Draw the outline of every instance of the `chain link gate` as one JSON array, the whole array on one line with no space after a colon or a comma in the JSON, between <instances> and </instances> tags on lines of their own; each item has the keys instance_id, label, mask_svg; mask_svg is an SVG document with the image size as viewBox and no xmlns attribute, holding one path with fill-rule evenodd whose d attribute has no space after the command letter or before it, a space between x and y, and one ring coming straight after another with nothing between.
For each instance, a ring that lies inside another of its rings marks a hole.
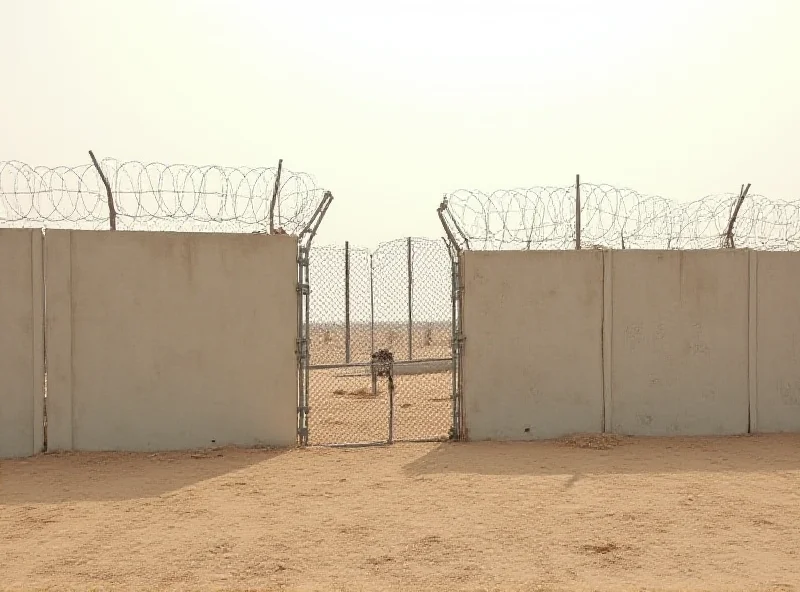
<instances>
[{"instance_id":1,"label":"chain link gate","mask_svg":"<svg viewBox=\"0 0 800 592\"><path fill-rule=\"evenodd\" d=\"M382 244L372 253L365 249L353 248L347 243L342 247L316 247L310 250L309 267L313 281L308 308L310 312L307 329L310 340L306 387L307 422L301 443L321 445L363 445L402 441L441 441L452 437L459 412L456 403L454 321L457 309L455 296L457 263L445 241L408 238Z\"/></svg>"}]
</instances>

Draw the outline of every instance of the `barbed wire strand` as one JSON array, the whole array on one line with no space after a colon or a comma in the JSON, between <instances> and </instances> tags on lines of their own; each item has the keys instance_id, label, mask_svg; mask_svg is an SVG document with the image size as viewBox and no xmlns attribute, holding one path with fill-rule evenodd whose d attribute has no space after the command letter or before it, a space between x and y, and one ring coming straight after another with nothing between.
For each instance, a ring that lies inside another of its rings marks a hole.
<instances>
[{"instance_id":1,"label":"barbed wire strand","mask_svg":"<svg viewBox=\"0 0 800 592\"><path fill-rule=\"evenodd\" d=\"M212 165L203 166L180 164L171 165L155 162L122 161L106 158L99 163L112 188L118 228L132 230L206 231L227 232L268 232L270 207L275 185L279 183L275 223L276 231L297 235L306 225L323 199L325 191L316 185L314 178L306 173L289 171L284 167L278 178L278 167L228 167ZM13 227L38 225L54 228L107 229L110 223L106 191L97 168L92 164L69 167L34 167L18 161L0 161L0 224Z\"/></svg>"},{"instance_id":2,"label":"barbed wire strand","mask_svg":"<svg viewBox=\"0 0 800 592\"><path fill-rule=\"evenodd\" d=\"M680 203L658 196L643 195L631 189L581 183L581 239L584 248L633 248L698 249L719 248L724 244L729 223L741 194L730 193L710 195L688 203ZM526 249L570 249L575 247L575 185L565 187L538 187L497 191L488 194L478 191L462 190L446 195L446 209L456 228L450 230L463 247L479 250ZM800 201L778 201L749 193L741 202L733 230L736 247L769 250L794 250L800 248Z\"/></svg>"}]
</instances>

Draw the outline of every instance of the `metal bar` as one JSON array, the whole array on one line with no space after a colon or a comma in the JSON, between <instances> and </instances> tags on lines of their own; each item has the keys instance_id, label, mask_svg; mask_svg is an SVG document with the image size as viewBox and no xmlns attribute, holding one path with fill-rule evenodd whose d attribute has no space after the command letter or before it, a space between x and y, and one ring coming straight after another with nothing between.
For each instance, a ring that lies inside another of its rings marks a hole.
<instances>
[{"instance_id":1,"label":"metal bar","mask_svg":"<svg viewBox=\"0 0 800 592\"><path fill-rule=\"evenodd\" d=\"M459 233L464 241L464 246L468 251L470 248L469 241L465 233L461 229L454 217L448 208L448 204L446 194L443 200L437 210L437 214L446 233L453 246L457 251L461 250L447 221L444 214L446 212L451 221L452 224Z\"/></svg>"},{"instance_id":2,"label":"metal bar","mask_svg":"<svg viewBox=\"0 0 800 592\"><path fill-rule=\"evenodd\" d=\"M461 228L451 210L450 211L448 207L445 211L446 211L447 215L463 239L465 244L465 248L470 251L469 239L465 232Z\"/></svg>"},{"instance_id":3,"label":"metal bar","mask_svg":"<svg viewBox=\"0 0 800 592\"><path fill-rule=\"evenodd\" d=\"M109 212L109 216L110 230L115 231L116 229L116 212L110 184L106 176L102 170L92 150L89 150L89 154L94 166L99 174L102 182L105 187L107 195L107 201Z\"/></svg>"},{"instance_id":4,"label":"metal bar","mask_svg":"<svg viewBox=\"0 0 800 592\"><path fill-rule=\"evenodd\" d=\"M734 248L733 228L737 219L739 211L746 196L752 184L748 183L746 187L742 185L738 199L733 213L730 219L725 235L725 241L724 246L728 248Z\"/></svg>"},{"instance_id":5,"label":"metal bar","mask_svg":"<svg viewBox=\"0 0 800 592\"><path fill-rule=\"evenodd\" d=\"M463 260L459 257L456 262L457 268L457 296L458 300L457 305L456 333L457 345L457 391L456 402L458 407L456 437L459 441L467 437L464 419L463 398L463 356L464 346L463 323L464 297L463 268Z\"/></svg>"},{"instance_id":6,"label":"metal bar","mask_svg":"<svg viewBox=\"0 0 800 592\"><path fill-rule=\"evenodd\" d=\"M298 235L298 316L299 334L297 342L298 356L298 428L300 445L308 445L310 428L309 421L310 408L309 404L310 358L310 257L311 245L318 229L325 215L333 200L333 196L330 191L326 191L321 202L317 207L311 219Z\"/></svg>"},{"instance_id":7,"label":"metal bar","mask_svg":"<svg viewBox=\"0 0 800 592\"><path fill-rule=\"evenodd\" d=\"M320 364L316 364L309 366L313 369L323 370L353 368L368 368L372 366L371 362L354 362L349 364L340 363ZM451 361L452 358L423 358L425 359L406 360L402 360L394 362L394 366L402 367L420 365L419 364L440 362L442 363Z\"/></svg>"},{"instance_id":8,"label":"metal bar","mask_svg":"<svg viewBox=\"0 0 800 592\"><path fill-rule=\"evenodd\" d=\"M320 444L317 446L324 448L361 448L372 447L387 446L387 440L382 440L380 441L365 442L347 443L336 443Z\"/></svg>"},{"instance_id":9,"label":"metal bar","mask_svg":"<svg viewBox=\"0 0 800 592\"><path fill-rule=\"evenodd\" d=\"M351 337L350 314L350 258L349 241L345 241L345 246L345 362L349 364L351 360Z\"/></svg>"},{"instance_id":10,"label":"metal bar","mask_svg":"<svg viewBox=\"0 0 800 592\"><path fill-rule=\"evenodd\" d=\"M269 233L273 235L275 231L274 222L274 212L277 199L279 193L282 168L282 159L279 159L270 205L269 210Z\"/></svg>"},{"instance_id":11,"label":"metal bar","mask_svg":"<svg viewBox=\"0 0 800 592\"><path fill-rule=\"evenodd\" d=\"M375 345L374 341L375 331L375 322L374 315L375 311L374 304L374 263L373 254L370 252L370 355L375 354ZM374 371L372 374L372 392L373 396L377 394L377 381Z\"/></svg>"},{"instance_id":12,"label":"metal bar","mask_svg":"<svg viewBox=\"0 0 800 592\"><path fill-rule=\"evenodd\" d=\"M432 437L430 438L403 438L395 440L395 442L410 443L433 443L446 441L446 439L441 437L436 438Z\"/></svg>"},{"instance_id":13,"label":"metal bar","mask_svg":"<svg viewBox=\"0 0 800 592\"><path fill-rule=\"evenodd\" d=\"M412 270L412 240L410 236L407 240L407 267L408 317L408 359L413 360L413 329L412 296L413 273Z\"/></svg>"},{"instance_id":14,"label":"metal bar","mask_svg":"<svg viewBox=\"0 0 800 592\"><path fill-rule=\"evenodd\" d=\"M304 383L305 375L304 367L306 363L304 359L304 350L305 346L303 342L304 329L303 325L304 287L304 274L303 269L305 257L303 247L299 246L298 250L297 265L297 330L296 349L298 380L297 403L297 428L298 444L304 445L306 425L306 407Z\"/></svg>"},{"instance_id":15,"label":"metal bar","mask_svg":"<svg viewBox=\"0 0 800 592\"><path fill-rule=\"evenodd\" d=\"M458 249L458 244L454 236L452 231L446 221L443 213L447 206L447 200L445 195L445 197L437 209L437 215L444 230L450 242L454 247L454 248Z\"/></svg>"},{"instance_id":16,"label":"metal bar","mask_svg":"<svg viewBox=\"0 0 800 592\"><path fill-rule=\"evenodd\" d=\"M302 243L306 236L309 235L307 245L308 246L313 239L318 229L320 224L333 200L333 196L330 191L326 191L321 202L320 203L309 221L298 235L298 241Z\"/></svg>"},{"instance_id":17,"label":"metal bar","mask_svg":"<svg viewBox=\"0 0 800 592\"><path fill-rule=\"evenodd\" d=\"M310 367L310 255L311 245L322 220L333 200L333 196L330 192L326 191L311 220L297 238L301 249L300 273L302 293L301 305L299 309L302 326L300 345L304 357L298 377L298 383L301 390L301 410L303 423L301 433L301 445L308 445L310 426L308 418L310 413L309 399Z\"/></svg>"},{"instance_id":18,"label":"metal bar","mask_svg":"<svg viewBox=\"0 0 800 592\"><path fill-rule=\"evenodd\" d=\"M391 369L387 378L388 383L389 403L389 413L388 436L388 442L389 444L393 443L394 437L393 438L394 426L394 384L392 375L392 371Z\"/></svg>"},{"instance_id":19,"label":"metal bar","mask_svg":"<svg viewBox=\"0 0 800 592\"><path fill-rule=\"evenodd\" d=\"M328 191L326 191L322 201L315 212L314 216L307 226L307 228L303 230L308 232L307 246L310 245L314 238L323 219L333 200L333 195Z\"/></svg>"},{"instance_id":20,"label":"metal bar","mask_svg":"<svg viewBox=\"0 0 800 592\"><path fill-rule=\"evenodd\" d=\"M457 439L458 429L458 412L457 397L458 393L457 384L457 367L458 349L456 319L458 294L457 293L457 261L453 255L452 251L448 249L450 253L451 265L451 347L452 368L451 373L452 399L451 403L452 411L452 422L450 435L451 439Z\"/></svg>"},{"instance_id":21,"label":"metal bar","mask_svg":"<svg viewBox=\"0 0 800 592\"><path fill-rule=\"evenodd\" d=\"M579 173L576 177L576 239L575 246L576 250L581 250L581 205L580 182L580 177Z\"/></svg>"},{"instance_id":22,"label":"metal bar","mask_svg":"<svg viewBox=\"0 0 800 592\"><path fill-rule=\"evenodd\" d=\"M305 315L304 322L305 359L304 370L304 414L305 418L304 445L307 445L309 440L310 426L308 419L310 411L310 406L309 402L310 394L310 311L310 252L310 245L311 241L310 239L306 249L305 268L305 284L307 288L304 294Z\"/></svg>"}]
</instances>

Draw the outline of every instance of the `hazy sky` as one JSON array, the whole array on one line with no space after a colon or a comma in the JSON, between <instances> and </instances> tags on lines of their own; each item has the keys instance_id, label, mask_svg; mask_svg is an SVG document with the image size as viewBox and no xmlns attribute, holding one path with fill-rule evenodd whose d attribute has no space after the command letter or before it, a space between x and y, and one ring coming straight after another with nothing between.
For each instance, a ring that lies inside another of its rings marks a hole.
<instances>
[{"instance_id":1,"label":"hazy sky","mask_svg":"<svg viewBox=\"0 0 800 592\"><path fill-rule=\"evenodd\" d=\"M350 241L369 246L398 236L441 236L435 209L443 192L464 188L492 189L573 182L576 172L586 181L622 185L684 201L711 193L738 191L739 184L752 181L754 192L783 199L799 198L800 76L800 3L796 0L665 1L619 0L377 2L373 1L69 0L0 0L0 157L49 166L86 163L89 147L102 157L176 163L271 166L281 157L289 168L309 172L337 197L321 231L320 242Z\"/></svg>"}]
</instances>

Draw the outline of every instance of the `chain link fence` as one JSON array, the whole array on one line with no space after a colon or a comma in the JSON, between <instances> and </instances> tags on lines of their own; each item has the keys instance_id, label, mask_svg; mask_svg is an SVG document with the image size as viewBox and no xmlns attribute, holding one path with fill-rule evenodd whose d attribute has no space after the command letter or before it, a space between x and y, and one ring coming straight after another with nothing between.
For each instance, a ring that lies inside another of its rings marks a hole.
<instances>
[{"instance_id":1,"label":"chain link fence","mask_svg":"<svg viewBox=\"0 0 800 592\"><path fill-rule=\"evenodd\" d=\"M310 255L310 311L309 444L349 444L385 442L391 440L440 440L449 437L452 425L452 264L447 247L442 240L400 239L379 246L374 252L348 245L312 248ZM391 352L393 360L393 397L389 392L389 379L383 376L372 378L371 355L381 350Z\"/></svg>"}]
</instances>

